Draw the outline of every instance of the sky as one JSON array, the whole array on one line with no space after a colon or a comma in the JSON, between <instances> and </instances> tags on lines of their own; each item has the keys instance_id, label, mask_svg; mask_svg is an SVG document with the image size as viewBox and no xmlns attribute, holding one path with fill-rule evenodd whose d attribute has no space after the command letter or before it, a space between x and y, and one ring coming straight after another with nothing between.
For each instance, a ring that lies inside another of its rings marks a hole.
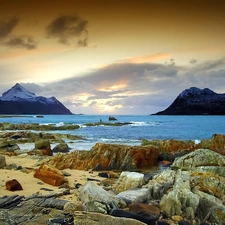
<instances>
[{"instance_id":1,"label":"sky","mask_svg":"<svg viewBox=\"0 0 225 225\"><path fill-rule=\"evenodd\" d=\"M54 96L75 114L105 114L110 115L127 114L148 115L163 110L168 107L179 94L184 90L191 87L208 88L218 93L225 93L225 4L223 0L95 0L0 0L0 95L18 83L38 96L50 97Z\"/></svg>"}]
</instances>

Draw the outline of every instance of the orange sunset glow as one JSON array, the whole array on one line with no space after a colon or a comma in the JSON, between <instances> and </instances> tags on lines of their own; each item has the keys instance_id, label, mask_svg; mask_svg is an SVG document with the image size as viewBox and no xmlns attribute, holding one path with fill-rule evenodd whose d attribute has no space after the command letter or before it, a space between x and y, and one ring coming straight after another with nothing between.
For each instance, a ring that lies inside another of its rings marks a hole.
<instances>
[{"instance_id":1,"label":"orange sunset glow","mask_svg":"<svg viewBox=\"0 0 225 225\"><path fill-rule=\"evenodd\" d=\"M148 114L157 112L167 107L181 91L192 86L203 88L207 87L218 93L225 93L224 81L225 75L225 3L221 0L198 0L194 1L182 0L161 1L147 0L122 1L112 0L86 0L82 1L72 0L31 0L1 0L0 15L0 74L1 78L0 89L1 94L10 88L16 83L20 83L28 90L42 96L49 97L54 96L74 113L95 114Z\"/></svg>"}]
</instances>

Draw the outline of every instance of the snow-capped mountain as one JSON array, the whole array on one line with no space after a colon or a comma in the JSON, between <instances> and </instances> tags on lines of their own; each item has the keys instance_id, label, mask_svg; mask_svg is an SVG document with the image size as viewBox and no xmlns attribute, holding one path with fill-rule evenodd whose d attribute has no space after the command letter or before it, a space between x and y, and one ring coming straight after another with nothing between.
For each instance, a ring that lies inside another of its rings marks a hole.
<instances>
[{"instance_id":1,"label":"snow-capped mountain","mask_svg":"<svg viewBox=\"0 0 225 225\"><path fill-rule=\"evenodd\" d=\"M48 98L41 96L37 96L33 93L30 92L24 88L24 87L17 83L16 85L15 85L10 89L2 94L2 97L0 97L0 114L72 114L65 106L54 97Z\"/></svg>"},{"instance_id":2,"label":"snow-capped mountain","mask_svg":"<svg viewBox=\"0 0 225 225\"><path fill-rule=\"evenodd\" d=\"M19 84L18 83L15 85L10 89L2 94L2 98L1 96L0 100L9 101L36 101L36 97L37 97L35 94L30 92L23 87Z\"/></svg>"},{"instance_id":3,"label":"snow-capped mountain","mask_svg":"<svg viewBox=\"0 0 225 225\"><path fill-rule=\"evenodd\" d=\"M207 88L202 89L194 87L190 87L192 88L186 89L178 95L178 96L168 108L163 111L157 113L154 115L225 115L225 94L218 94Z\"/></svg>"}]
</instances>

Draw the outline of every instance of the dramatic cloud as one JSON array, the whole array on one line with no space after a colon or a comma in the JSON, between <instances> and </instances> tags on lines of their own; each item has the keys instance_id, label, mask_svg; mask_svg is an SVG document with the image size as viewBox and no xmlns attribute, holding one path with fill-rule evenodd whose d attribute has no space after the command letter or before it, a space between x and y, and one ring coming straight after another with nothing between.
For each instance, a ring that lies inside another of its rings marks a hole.
<instances>
[{"instance_id":1,"label":"dramatic cloud","mask_svg":"<svg viewBox=\"0 0 225 225\"><path fill-rule=\"evenodd\" d=\"M164 109L168 107L178 95L181 92L185 89L194 86L199 88L203 88L207 87L218 93L224 93L225 63L225 58L213 61L208 61L204 63L198 64L191 66L184 67L168 64L138 63L112 64L91 72L91 73L81 76L41 85L33 84L35 83L21 84L26 88L37 95L49 97L54 96L59 100L74 113L83 113L88 114L92 113L135 114L150 114Z\"/></svg>"},{"instance_id":2,"label":"dramatic cloud","mask_svg":"<svg viewBox=\"0 0 225 225\"><path fill-rule=\"evenodd\" d=\"M73 43L75 38L76 38L80 39L77 41L78 46L81 46L86 47L88 42L87 41L87 33L88 35L87 27L88 21L85 20L78 16L74 16L66 15L57 18L50 23L46 28L47 32L47 37L50 38L54 38L58 39L59 42L63 44L69 44Z\"/></svg>"},{"instance_id":3,"label":"dramatic cloud","mask_svg":"<svg viewBox=\"0 0 225 225\"><path fill-rule=\"evenodd\" d=\"M14 28L18 23L18 19L16 18L14 18L12 19L7 22L0 22L0 40L5 38L11 33Z\"/></svg>"},{"instance_id":4,"label":"dramatic cloud","mask_svg":"<svg viewBox=\"0 0 225 225\"><path fill-rule=\"evenodd\" d=\"M37 48L37 44L31 36L26 35L22 35L17 37L12 37L8 40L3 43L5 45L10 47L23 48L27 49L28 50L36 49Z\"/></svg>"}]
</instances>

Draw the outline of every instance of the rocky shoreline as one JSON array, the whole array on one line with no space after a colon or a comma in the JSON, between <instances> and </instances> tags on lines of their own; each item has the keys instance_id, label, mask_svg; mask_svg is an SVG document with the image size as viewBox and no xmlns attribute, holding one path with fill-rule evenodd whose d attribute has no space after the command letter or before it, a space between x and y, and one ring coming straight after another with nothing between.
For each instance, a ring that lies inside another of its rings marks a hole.
<instances>
[{"instance_id":1,"label":"rocky shoreline","mask_svg":"<svg viewBox=\"0 0 225 225\"><path fill-rule=\"evenodd\" d=\"M214 135L209 139L203 140L197 144L191 141L163 140L143 140L143 146L132 146L98 143L89 151L77 151L69 152L62 136L44 133L33 133L29 131L15 131L11 132L1 132L0 139L0 170L2 175L0 201L0 224L4 225L9 224L21 225L30 224L101 224L132 224L136 225L147 224L178 224L182 225L217 224L225 224L225 136L221 134ZM19 149L18 143L34 142L34 150L24 152ZM150 172L151 167L160 165L164 168L156 173ZM59 143L55 151L49 144L54 141ZM68 140L79 137L67 136Z\"/></svg>"}]
</instances>

